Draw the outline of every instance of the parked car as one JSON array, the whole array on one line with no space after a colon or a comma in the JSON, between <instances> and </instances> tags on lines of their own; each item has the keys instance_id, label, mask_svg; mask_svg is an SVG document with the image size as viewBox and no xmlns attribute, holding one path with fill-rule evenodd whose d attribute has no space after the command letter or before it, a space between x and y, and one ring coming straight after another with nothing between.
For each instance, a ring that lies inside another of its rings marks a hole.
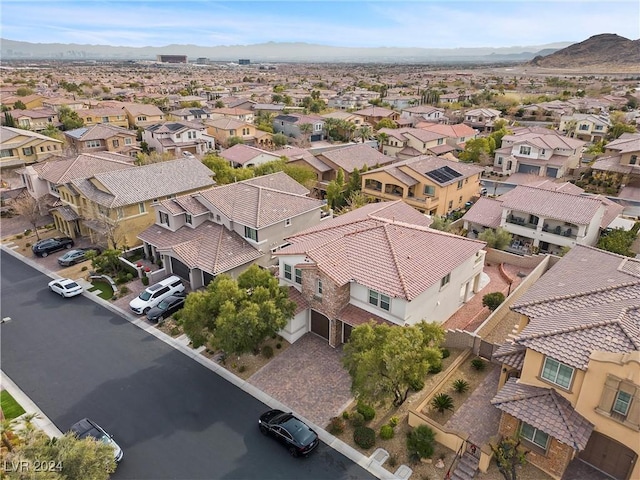
<instances>
[{"instance_id":1,"label":"parked car","mask_svg":"<svg viewBox=\"0 0 640 480\"><path fill-rule=\"evenodd\" d=\"M79 248L70 250L63 255L58 258L58 263L63 266L69 266L85 261L87 252L92 251L96 252L96 256L101 253L101 249L97 247L87 247L85 248Z\"/></svg>"},{"instance_id":2,"label":"parked car","mask_svg":"<svg viewBox=\"0 0 640 480\"><path fill-rule=\"evenodd\" d=\"M115 461L120 462L123 457L123 451L110 435L96 423L88 418L84 418L71 426L70 431L74 433L79 438L93 437L97 440L108 444L113 448Z\"/></svg>"},{"instance_id":3,"label":"parked car","mask_svg":"<svg viewBox=\"0 0 640 480\"><path fill-rule=\"evenodd\" d=\"M138 314L145 314L163 300L169 296L179 292L183 292L185 288L181 280L178 276L173 275L160 281L160 282L150 286L141 292L139 296L132 300L129 305L132 311Z\"/></svg>"},{"instance_id":4,"label":"parked car","mask_svg":"<svg viewBox=\"0 0 640 480\"><path fill-rule=\"evenodd\" d=\"M147 319L152 322L157 323L161 322L165 319L184 307L186 296L185 292L179 292L165 298L154 307L147 312Z\"/></svg>"},{"instance_id":5,"label":"parked car","mask_svg":"<svg viewBox=\"0 0 640 480\"><path fill-rule=\"evenodd\" d=\"M61 278L63 279L53 280L48 283L48 287L51 291L60 295L66 298L74 296L79 295L83 292L84 288L73 280L65 278Z\"/></svg>"},{"instance_id":6,"label":"parked car","mask_svg":"<svg viewBox=\"0 0 640 480\"><path fill-rule=\"evenodd\" d=\"M54 252L65 249L69 249L74 246L74 242L72 238L68 237L53 237L55 238L44 239L36 242L32 247L32 251L36 256L45 257Z\"/></svg>"},{"instance_id":7,"label":"parked car","mask_svg":"<svg viewBox=\"0 0 640 480\"><path fill-rule=\"evenodd\" d=\"M266 412L260 416L258 423L260 431L265 435L270 435L286 446L292 456L307 455L318 446L319 442L317 433L291 413L286 413L280 410L275 409Z\"/></svg>"}]
</instances>

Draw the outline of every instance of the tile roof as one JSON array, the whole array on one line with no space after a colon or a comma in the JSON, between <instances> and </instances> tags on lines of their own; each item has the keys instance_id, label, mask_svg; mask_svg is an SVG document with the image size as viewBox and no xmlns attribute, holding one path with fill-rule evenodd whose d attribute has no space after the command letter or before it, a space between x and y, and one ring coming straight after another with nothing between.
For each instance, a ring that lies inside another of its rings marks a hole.
<instances>
[{"instance_id":1,"label":"tile roof","mask_svg":"<svg viewBox=\"0 0 640 480\"><path fill-rule=\"evenodd\" d=\"M106 139L115 135L123 135L133 137L135 142L136 132L123 127L109 124L97 124L89 127L85 127L64 132L65 135L82 141Z\"/></svg>"},{"instance_id":2,"label":"tile roof","mask_svg":"<svg viewBox=\"0 0 640 480\"><path fill-rule=\"evenodd\" d=\"M606 144L605 149L612 149L618 151L619 153L640 152L640 133L624 133L617 139L610 142Z\"/></svg>"},{"instance_id":3,"label":"tile roof","mask_svg":"<svg viewBox=\"0 0 640 480\"><path fill-rule=\"evenodd\" d=\"M443 167L447 167L461 174L461 176L453 178L450 180L442 182L437 181L433 178L429 177L431 181L443 186L453 184L462 179L476 175L482 172L484 168L471 164L454 161L441 157L423 155L411 158L402 161L396 162L391 165L368 171L366 174L383 171L386 172L390 169L396 168L404 171L411 170L423 177L429 172Z\"/></svg>"},{"instance_id":4,"label":"tile roof","mask_svg":"<svg viewBox=\"0 0 640 480\"><path fill-rule=\"evenodd\" d=\"M501 201L496 199L485 197L480 197L472 207L466 212L462 218L464 221L491 228L496 228L500 227L501 223L503 207Z\"/></svg>"},{"instance_id":5,"label":"tile roof","mask_svg":"<svg viewBox=\"0 0 640 480\"><path fill-rule=\"evenodd\" d=\"M383 107L373 106L356 111L352 112L353 114L362 116L381 117L389 117L398 112Z\"/></svg>"},{"instance_id":6,"label":"tile roof","mask_svg":"<svg viewBox=\"0 0 640 480\"><path fill-rule=\"evenodd\" d=\"M307 301L303 296L302 293L292 286L290 286L288 290L288 298L296 304L296 308L294 314L295 316L299 313L308 309L309 305Z\"/></svg>"},{"instance_id":7,"label":"tile roof","mask_svg":"<svg viewBox=\"0 0 640 480\"><path fill-rule=\"evenodd\" d=\"M52 160L32 165L33 169L37 172L40 177L56 185L67 183L73 179L88 178L100 173L135 168L132 162L133 158L123 155L110 152L97 152L93 153L83 153L74 158L65 158L56 160Z\"/></svg>"},{"instance_id":8,"label":"tile roof","mask_svg":"<svg viewBox=\"0 0 640 480\"><path fill-rule=\"evenodd\" d=\"M261 184L279 183L276 179L285 177L277 176L274 180L258 178L221 186L200 192L199 197L218 208L227 218L246 226L259 229L322 207L323 201L310 198L301 193L300 187L294 187L296 193L280 190L291 186L290 180L287 185L276 187L279 189L269 188Z\"/></svg>"},{"instance_id":9,"label":"tile roof","mask_svg":"<svg viewBox=\"0 0 640 480\"><path fill-rule=\"evenodd\" d=\"M621 155L614 155L612 156L604 157L597 160L590 166L594 170L606 171L625 174L633 174L637 175L640 174L640 166L638 165L621 164Z\"/></svg>"},{"instance_id":10,"label":"tile roof","mask_svg":"<svg viewBox=\"0 0 640 480\"><path fill-rule=\"evenodd\" d=\"M161 253L173 256L191 268L197 268L215 275L226 272L235 268L249 263L261 257L261 253L235 232L229 230L225 227L211 222L205 222L196 228L182 227L174 232L158 225L153 225L142 232L137 236L143 241L155 246Z\"/></svg>"},{"instance_id":11,"label":"tile roof","mask_svg":"<svg viewBox=\"0 0 640 480\"><path fill-rule=\"evenodd\" d=\"M323 152L319 156L322 162L323 157L335 164L345 172L350 173L355 169L362 170L365 166L370 167L377 165L385 165L394 161L394 159L383 154L374 148L366 144L357 144L345 147Z\"/></svg>"},{"instance_id":12,"label":"tile roof","mask_svg":"<svg viewBox=\"0 0 640 480\"><path fill-rule=\"evenodd\" d=\"M444 135L450 138L455 138L470 137L475 136L477 132L472 128L467 125L463 124L446 125L444 124L429 124L425 123L423 124L419 124L419 128L432 132Z\"/></svg>"},{"instance_id":13,"label":"tile roof","mask_svg":"<svg viewBox=\"0 0 640 480\"><path fill-rule=\"evenodd\" d=\"M248 125L247 122L238 120L233 118L225 117L220 118L205 120L205 125L224 130L236 130Z\"/></svg>"},{"instance_id":14,"label":"tile roof","mask_svg":"<svg viewBox=\"0 0 640 480\"><path fill-rule=\"evenodd\" d=\"M526 352L526 348L522 346L511 343L505 343L496 350L493 355L492 360L508 365L519 370L522 370Z\"/></svg>"},{"instance_id":15,"label":"tile roof","mask_svg":"<svg viewBox=\"0 0 640 480\"><path fill-rule=\"evenodd\" d=\"M339 311L336 317L339 320L353 327L367 323L372 320L377 324L396 325L391 322L377 315L371 313L363 309L352 304L349 304Z\"/></svg>"},{"instance_id":16,"label":"tile roof","mask_svg":"<svg viewBox=\"0 0 640 480\"><path fill-rule=\"evenodd\" d=\"M237 144L224 150L219 155L219 156L229 161L242 165L247 163L261 155L272 157L272 160L277 160L279 157L270 152L254 147L242 144Z\"/></svg>"},{"instance_id":17,"label":"tile roof","mask_svg":"<svg viewBox=\"0 0 640 480\"><path fill-rule=\"evenodd\" d=\"M248 184L280 191L296 195L309 196L310 190L296 181L284 172L280 171L275 173L252 178L246 180L243 182Z\"/></svg>"},{"instance_id":18,"label":"tile roof","mask_svg":"<svg viewBox=\"0 0 640 480\"><path fill-rule=\"evenodd\" d=\"M74 186L90 199L100 204L111 208L134 204L140 202L212 186L215 182L211 178L212 172L197 159L187 158L173 160L135 167L135 170L124 170L105 172L96 174L92 177L106 188L107 192L100 190L88 179L75 179L71 180Z\"/></svg>"},{"instance_id":19,"label":"tile roof","mask_svg":"<svg viewBox=\"0 0 640 480\"><path fill-rule=\"evenodd\" d=\"M546 433L562 443L577 451L583 451L595 426L576 411L572 406L570 402L554 390L521 384L514 378L510 378L498 393L491 401L494 406L520 420Z\"/></svg>"},{"instance_id":20,"label":"tile roof","mask_svg":"<svg viewBox=\"0 0 640 480\"><path fill-rule=\"evenodd\" d=\"M390 203L380 208L381 204L374 204L364 212L352 211L288 238L292 244L279 251L278 255L297 255L304 254L316 264L318 268L340 285L354 281L393 297L412 300L440 280L483 248L485 243L448 234L427 228L424 221L418 219L419 224L407 223L416 216L405 208L412 210L422 217L416 210L400 201ZM408 217L400 216L406 210Z\"/></svg>"},{"instance_id":21,"label":"tile roof","mask_svg":"<svg viewBox=\"0 0 640 480\"><path fill-rule=\"evenodd\" d=\"M583 146L586 142L573 138L563 136L556 132L548 130L523 130L511 135L505 135L502 140L502 147L506 144L510 145L527 144L535 145L540 148L556 150L554 149L573 150L578 149Z\"/></svg>"}]
</instances>

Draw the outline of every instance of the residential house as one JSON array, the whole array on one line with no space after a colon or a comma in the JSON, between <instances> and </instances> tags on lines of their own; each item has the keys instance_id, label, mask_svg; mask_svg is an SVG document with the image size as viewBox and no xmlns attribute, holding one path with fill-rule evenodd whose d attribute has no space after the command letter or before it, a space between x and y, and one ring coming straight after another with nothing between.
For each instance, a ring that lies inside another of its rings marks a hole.
<instances>
[{"instance_id":1,"label":"residential house","mask_svg":"<svg viewBox=\"0 0 640 480\"><path fill-rule=\"evenodd\" d=\"M43 161L54 156L60 156L62 153L64 142L38 133L23 129L4 126L0 126L0 169L18 167Z\"/></svg>"},{"instance_id":2,"label":"residential house","mask_svg":"<svg viewBox=\"0 0 640 480\"><path fill-rule=\"evenodd\" d=\"M522 447L527 451L527 461L557 479L562 478L570 462L583 462L595 467L594 477L587 477L584 466L580 468L586 478L610 478L625 480L640 478L640 464L637 460L640 442L640 326L637 315L640 308L640 261L589 247L578 245L565 255L512 305L511 309L519 318L512 341L503 345L493 356L503 364L498 394L491 401L502 413L499 432L503 437L520 438Z\"/></svg>"},{"instance_id":3,"label":"residential house","mask_svg":"<svg viewBox=\"0 0 640 480\"><path fill-rule=\"evenodd\" d=\"M365 169L376 168L380 166L390 165L395 159L381 153L370 145L359 143L338 148L327 150L317 154L316 157L321 163L330 167L330 170L324 173L321 182L319 182L318 187L321 191L326 191L326 187L329 182L337 178L338 170L342 170L344 175L345 183L348 183L352 172L356 169L361 172Z\"/></svg>"},{"instance_id":4,"label":"residential house","mask_svg":"<svg viewBox=\"0 0 640 480\"><path fill-rule=\"evenodd\" d=\"M108 123L98 124L88 127L87 126L63 132L67 141L71 148L77 153L84 153L100 151L106 151L124 154L135 157L137 153L141 151L138 145L136 132L122 127L113 125Z\"/></svg>"},{"instance_id":5,"label":"residential house","mask_svg":"<svg viewBox=\"0 0 640 480\"><path fill-rule=\"evenodd\" d=\"M224 118L233 119L237 121L252 124L254 123L254 114L253 110L249 109L242 108L236 107L227 107L223 108L217 108L211 110L211 118Z\"/></svg>"},{"instance_id":6,"label":"residential house","mask_svg":"<svg viewBox=\"0 0 640 480\"><path fill-rule=\"evenodd\" d=\"M405 160L380 168L361 173L363 193L380 201L401 199L405 202L421 212L431 215L446 215L453 211L464 207L466 203L477 197L480 190L480 180L483 169L476 165L457 162L434 156L420 156Z\"/></svg>"},{"instance_id":7,"label":"residential house","mask_svg":"<svg viewBox=\"0 0 640 480\"><path fill-rule=\"evenodd\" d=\"M38 109L36 108L48 107L45 104L46 98L41 95L35 94L25 96L11 95L2 95L1 104L6 107L13 109L17 102L21 102L25 106L27 110Z\"/></svg>"},{"instance_id":8,"label":"residential house","mask_svg":"<svg viewBox=\"0 0 640 480\"><path fill-rule=\"evenodd\" d=\"M349 110L358 109L369 105L371 100L378 99L381 95L377 92L363 90L358 92L347 92L339 93L328 98L327 103L328 107L340 110Z\"/></svg>"},{"instance_id":9,"label":"residential house","mask_svg":"<svg viewBox=\"0 0 640 480\"><path fill-rule=\"evenodd\" d=\"M624 133L617 139L612 141L605 145L604 157L598 159L590 166L596 176L611 177L619 177L622 184L626 185L633 184L637 184L640 177L640 133Z\"/></svg>"},{"instance_id":10,"label":"residential house","mask_svg":"<svg viewBox=\"0 0 640 480\"><path fill-rule=\"evenodd\" d=\"M70 98L60 97L56 97L52 98L42 98L39 106L51 109L58 113L63 106L73 111L79 111L83 109L88 108L84 100L78 100Z\"/></svg>"},{"instance_id":11,"label":"residential house","mask_svg":"<svg viewBox=\"0 0 640 480\"><path fill-rule=\"evenodd\" d=\"M428 122L419 122L415 127L434 133L447 136L444 142L458 150L464 150L465 144L468 140L475 139L478 133L476 130L462 123L450 125L448 124L436 124Z\"/></svg>"},{"instance_id":12,"label":"residential house","mask_svg":"<svg viewBox=\"0 0 640 480\"><path fill-rule=\"evenodd\" d=\"M241 138L244 144L257 146L261 148L268 148L273 145L271 133L258 130L254 124L238 120L231 118L222 117L204 121L208 134L215 138L217 144L225 147L229 145L229 140L233 137Z\"/></svg>"},{"instance_id":13,"label":"residential house","mask_svg":"<svg viewBox=\"0 0 640 480\"><path fill-rule=\"evenodd\" d=\"M212 118L211 111L208 107L190 107L170 111L169 115L174 118L181 121L196 122L203 122L208 119Z\"/></svg>"},{"instance_id":14,"label":"residential house","mask_svg":"<svg viewBox=\"0 0 640 480\"><path fill-rule=\"evenodd\" d=\"M312 332L327 340L334 348L348 340L353 328L369 321L401 326L414 325L422 321L442 323L478 290L484 262L483 243L428 228L431 220L401 201L369 204L287 238L290 244L277 252L281 284L296 290L291 296L298 304L297 312L280 334L290 342L294 342L307 332Z\"/></svg>"},{"instance_id":15,"label":"residential house","mask_svg":"<svg viewBox=\"0 0 640 480\"><path fill-rule=\"evenodd\" d=\"M59 127L61 124L58 119L56 112L48 108L36 108L38 109L23 110L15 109L4 113L2 117L2 124L6 126L7 115L10 115L14 120L16 127L36 132L41 132L50 126Z\"/></svg>"},{"instance_id":16,"label":"residential house","mask_svg":"<svg viewBox=\"0 0 640 480\"><path fill-rule=\"evenodd\" d=\"M502 228L512 234L512 243L507 250L514 253L527 254L541 252L561 255L565 249L580 245L596 245L601 231L606 228L622 213L623 207L602 196L585 196L582 189L570 183L555 183L549 180L535 184L521 185L495 199L482 196L463 216L464 227L474 239L479 233L488 228Z\"/></svg>"},{"instance_id":17,"label":"residential house","mask_svg":"<svg viewBox=\"0 0 640 480\"><path fill-rule=\"evenodd\" d=\"M83 121L85 127L88 127L99 124L109 124L125 128L129 128L129 121L126 114L122 109L115 107L105 107L101 108L96 108L77 110L78 117Z\"/></svg>"},{"instance_id":18,"label":"residential house","mask_svg":"<svg viewBox=\"0 0 640 480\"><path fill-rule=\"evenodd\" d=\"M211 150L215 149L215 138L208 134L206 127L202 123L178 121L170 122L168 121L147 126L142 132L142 140L147 143L150 149L154 150L160 153L168 153L179 157L183 152L188 152L195 155L202 155Z\"/></svg>"},{"instance_id":19,"label":"residential house","mask_svg":"<svg viewBox=\"0 0 640 480\"><path fill-rule=\"evenodd\" d=\"M363 124L363 119L359 116L352 113L347 112L343 111L333 111L335 112L330 112L322 115L323 118L327 119L331 118L332 119L340 120L351 123L357 127L361 127Z\"/></svg>"},{"instance_id":20,"label":"residential house","mask_svg":"<svg viewBox=\"0 0 640 480\"><path fill-rule=\"evenodd\" d=\"M448 138L445 134L428 131L418 128L405 127L395 129L383 128L378 131L379 141L381 141L382 151L385 155L402 159L410 158L422 155L439 155L454 151L455 148L446 143Z\"/></svg>"},{"instance_id":21,"label":"residential house","mask_svg":"<svg viewBox=\"0 0 640 480\"><path fill-rule=\"evenodd\" d=\"M388 104L393 108L398 110L402 110L418 104L420 100L420 96L413 96L401 95L387 94L384 98L384 102Z\"/></svg>"},{"instance_id":22,"label":"residential house","mask_svg":"<svg viewBox=\"0 0 640 480\"><path fill-rule=\"evenodd\" d=\"M494 164L494 172L505 175L509 175L513 173L523 173L554 178L560 178L568 174L573 169L577 168L580 164L581 152L584 142L580 140L566 137L547 129L533 127L513 129L515 133L503 136L501 147L495 151Z\"/></svg>"},{"instance_id":23,"label":"residential house","mask_svg":"<svg viewBox=\"0 0 640 480\"><path fill-rule=\"evenodd\" d=\"M324 218L328 218L322 211L322 202L308 197L309 191L282 172L273 174L212 188L162 201L155 206L157 222L139 234L148 255L161 260L169 272L188 280L193 289L205 286L219 274L226 273L235 277L253 263L266 267L273 265L277 261L272 254L287 244L285 237L317 225Z\"/></svg>"},{"instance_id":24,"label":"residential house","mask_svg":"<svg viewBox=\"0 0 640 480\"><path fill-rule=\"evenodd\" d=\"M424 121L436 123L448 123L448 119L445 115L444 109L429 105L419 105L402 109L400 114L400 118L407 118L413 120L414 123Z\"/></svg>"},{"instance_id":25,"label":"residential house","mask_svg":"<svg viewBox=\"0 0 640 480\"><path fill-rule=\"evenodd\" d=\"M173 109L178 108L183 108L186 106L196 106L201 107L206 106L207 98L195 95L184 95L186 96L178 95L169 95L168 99Z\"/></svg>"},{"instance_id":26,"label":"residential house","mask_svg":"<svg viewBox=\"0 0 640 480\"><path fill-rule=\"evenodd\" d=\"M277 115L272 121L274 133L282 133L288 137L301 138L307 137L310 142L319 141L324 139L325 133L324 123L325 119L322 117L314 115L307 115L290 113L286 114ZM304 125L310 125L309 131L305 131Z\"/></svg>"},{"instance_id":27,"label":"residential house","mask_svg":"<svg viewBox=\"0 0 640 480\"><path fill-rule=\"evenodd\" d=\"M164 113L157 106L149 104L129 103L123 103L122 106L127 116L129 128L144 128L164 121Z\"/></svg>"},{"instance_id":28,"label":"residential house","mask_svg":"<svg viewBox=\"0 0 640 480\"><path fill-rule=\"evenodd\" d=\"M600 115L575 113L571 115L563 115L560 120L559 131L567 135L571 138L575 138L586 142L593 143L600 141L604 139L609 129L612 125L608 115Z\"/></svg>"},{"instance_id":29,"label":"residential house","mask_svg":"<svg viewBox=\"0 0 640 480\"><path fill-rule=\"evenodd\" d=\"M213 173L196 158L181 158L176 160L154 163L142 166L118 165L110 170L93 173L84 171L67 173L51 190L57 190L61 205L52 211L56 228L65 234L73 237L88 236L92 241L112 246L134 246L140 243L137 235L155 222L152 205L158 201L210 187L215 183L212 179ZM103 152L95 155L118 155L111 153Z\"/></svg>"},{"instance_id":30,"label":"residential house","mask_svg":"<svg viewBox=\"0 0 640 480\"><path fill-rule=\"evenodd\" d=\"M229 162L231 166L235 168L256 166L273 161L278 160L280 157L272 152L270 152L250 146L242 144L237 144L223 151L218 155Z\"/></svg>"},{"instance_id":31,"label":"residential house","mask_svg":"<svg viewBox=\"0 0 640 480\"><path fill-rule=\"evenodd\" d=\"M362 117L363 121L369 125L374 126L378 124L381 120L386 119L396 121L400 118L400 114L396 111L388 109L383 107L375 106L371 106L366 108L352 112L355 115Z\"/></svg>"},{"instance_id":32,"label":"residential house","mask_svg":"<svg viewBox=\"0 0 640 480\"><path fill-rule=\"evenodd\" d=\"M464 119L463 123L480 132L491 132L495 123L500 118L501 112L498 110L487 108L477 108L466 111L464 115Z\"/></svg>"},{"instance_id":33,"label":"residential house","mask_svg":"<svg viewBox=\"0 0 640 480\"><path fill-rule=\"evenodd\" d=\"M293 146L285 146L284 148L271 152L275 155L286 158L288 163L306 168L313 171L316 176L316 184L312 189L312 197L317 198L321 198L332 175L332 167L323 162L309 151L305 149Z\"/></svg>"}]
</instances>

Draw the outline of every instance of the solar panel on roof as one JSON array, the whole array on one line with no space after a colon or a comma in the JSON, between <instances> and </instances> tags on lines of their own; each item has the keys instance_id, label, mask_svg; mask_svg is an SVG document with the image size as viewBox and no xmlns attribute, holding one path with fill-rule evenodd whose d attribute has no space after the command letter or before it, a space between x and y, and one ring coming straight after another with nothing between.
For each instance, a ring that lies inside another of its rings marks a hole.
<instances>
[{"instance_id":1,"label":"solar panel on roof","mask_svg":"<svg viewBox=\"0 0 640 480\"><path fill-rule=\"evenodd\" d=\"M462 174L458 172L447 166L444 166L439 168L425 173L425 175L433 179L439 183L443 184L462 176Z\"/></svg>"}]
</instances>

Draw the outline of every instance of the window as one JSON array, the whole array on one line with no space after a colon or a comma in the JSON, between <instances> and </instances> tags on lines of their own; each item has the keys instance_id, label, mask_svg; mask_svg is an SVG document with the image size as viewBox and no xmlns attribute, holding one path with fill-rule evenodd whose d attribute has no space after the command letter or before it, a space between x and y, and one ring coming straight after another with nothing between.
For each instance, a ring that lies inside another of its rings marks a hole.
<instances>
[{"instance_id":1,"label":"window","mask_svg":"<svg viewBox=\"0 0 640 480\"><path fill-rule=\"evenodd\" d=\"M632 397L630 393L622 391L618 391L612 410L612 411L620 414L626 416L629 410L629 405L630 407Z\"/></svg>"},{"instance_id":2,"label":"window","mask_svg":"<svg viewBox=\"0 0 640 480\"><path fill-rule=\"evenodd\" d=\"M629 163L631 165L635 165L637 162L637 155L631 155Z\"/></svg>"},{"instance_id":3,"label":"window","mask_svg":"<svg viewBox=\"0 0 640 480\"><path fill-rule=\"evenodd\" d=\"M100 142L101 141L97 140L86 141L86 147L89 148L93 148L100 147Z\"/></svg>"},{"instance_id":4,"label":"window","mask_svg":"<svg viewBox=\"0 0 640 480\"><path fill-rule=\"evenodd\" d=\"M187 213L185 215L185 223L188 224L192 224L192 215Z\"/></svg>"},{"instance_id":5,"label":"window","mask_svg":"<svg viewBox=\"0 0 640 480\"><path fill-rule=\"evenodd\" d=\"M289 280L292 280L292 266L287 264L284 264L284 277Z\"/></svg>"},{"instance_id":6,"label":"window","mask_svg":"<svg viewBox=\"0 0 640 480\"><path fill-rule=\"evenodd\" d=\"M257 243L258 239L257 230L247 226L245 226L245 238L246 238L250 239Z\"/></svg>"},{"instance_id":7,"label":"window","mask_svg":"<svg viewBox=\"0 0 640 480\"><path fill-rule=\"evenodd\" d=\"M146 207L144 202L139 202L138 206L139 208L139 213L141 214L146 212Z\"/></svg>"},{"instance_id":8,"label":"window","mask_svg":"<svg viewBox=\"0 0 640 480\"><path fill-rule=\"evenodd\" d=\"M127 145L131 145L132 143L132 139L130 138L125 138L124 142L126 146Z\"/></svg>"},{"instance_id":9,"label":"window","mask_svg":"<svg viewBox=\"0 0 640 480\"><path fill-rule=\"evenodd\" d=\"M601 125L596 125L595 128L595 130L600 131L604 130L603 129L603 126Z\"/></svg>"},{"instance_id":10,"label":"window","mask_svg":"<svg viewBox=\"0 0 640 480\"><path fill-rule=\"evenodd\" d=\"M109 118L108 116L106 117L102 117L102 123L109 123Z\"/></svg>"},{"instance_id":11,"label":"window","mask_svg":"<svg viewBox=\"0 0 640 480\"><path fill-rule=\"evenodd\" d=\"M302 282L302 270L296 268L295 271L295 283L301 284Z\"/></svg>"},{"instance_id":12,"label":"window","mask_svg":"<svg viewBox=\"0 0 640 480\"><path fill-rule=\"evenodd\" d=\"M316 282L316 293L318 296L322 296L323 292L323 286L322 281L321 279L317 279Z\"/></svg>"},{"instance_id":13,"label":"window","mask_svg":"<svg viewBox=\"0 0 640 480\"><path fill-rule=\"evenodd\" d=\"M531 147L522 145L520 148L519 153L523 155L530 155L531 151Z\"/></svg>"},{"instance_id":14,"label":"window","mask_svg":"<svg viewBox=\"0 0 640 480\"><path fill-rule=\"evenodd\" d=\"M291 226L292 223L290 218L288 219L286 219L284 223L285 223L285 227L287 227Z\"/></svg>"},{"instance_id":15,"label":"window","mask_svg":"<svg viewBox=\"0 0 640 480\"><path fill-rule=\"evenodd\" d=\"M453 207L453 201L451 201L453 200L449 201L448 205L448 209L452 209Z\"/></svg>"},{"instance_id":16,"label":"window","mask_svg":"<svg viewBox=\"0 0 640 480\"><path fill-rule=\"evenodd\" d=\"M560 386L566 389L570 387L574 371L574 368L559 362L550 357L546 357L543 367L542 374L542 378L550 382Z\"/></svg>"},{"instance_id":17,"label":"window","mask_svg":"<svg viewBox=\"0 0 640 480\"><path fill-rule=\"evenodd\" d=\"M137 119L137 121L146 121L147 119L147 117L145 116L138 116Z\"/></svg>"},{"instance_id":18,"label":"window","mask_svg":"<svg viewBox=\"0 0 640 480\"><path fill-rule=\"evenodd\" d=\"M160 224L164 224L168 226L170 226L170 223L169 216L167 213L163 212L159 212L159 214Z\"/></svg>"},{"instance_id":19,"label":"window","mask_svg":"<svg viewBox=\"0 0 640 480\"><path fill-rule=\"evenodd\" d=\"M524 422L523 422L521 426L520 436L524 439L545 450L547 448L549 441L549 436L545 433L534 427Z\"/></svg>"},{"instance_id":20,"label":"window","mask_svg":"<svg viewBox=\"0 0 640 480\"><path fill-rule=\"evenodd\" d=\"M424 195L429 196L434 196L435 194L435 186L425 185L424 188Z\"/></svg>"},{"instance_id":21,"label":"window","mask_svg":"<svg viewBox=\"0 0 640 480\"><path fill-rule=\"evenodd\" d=\"M461 180L457 182L457 189L461 189L463 186L463 180Z\"/></svg>"},{"instance_id":22,"label":"window","mask_svg":"<svg viewBox=\"0 0 640 480\"><path fill-rule=\"evenodd\" d=\"M444 139L440 138L438 139L437 140L437 145L442 145L444 143Z\"/></svg>"},{"instance_id":23,"label":"window","mask_svg":"<svg viewBox=\"0 0 640 480\"><path fill-rule=\"evenodd\" d=\"M119 147L119 141L118 139L114 139L112 142L113 147L115 148Z\"/></svg>"},{"instance_id":24,"label":"window","mask_svg":"<svg viewBox=\"0 0 640 480\"><path fill-rule=\"evenodd\" d=\"M587 124L580 124L579 126L579 130L584 131L588 131L589 129L589 125Z\"/></svg>"},{"instance_id":25,"label":"window","mask_svg":"<svg viewBox=\"0 0 640 480\"><path fill-rule=\"evenodd\" d=\"M26 156L30 156L34 154L33 149L32 147L25 147L27 148L23 148L23 154Z\"/></svg>"},{"instance_id":26,"label":"window","mask_svg":"<svg viewBox=\"0 0 640 480\"><path fill-rule=\"evenodd\" d=\"M369 303L378 307L389 312L390 308L390 297L373 290L369 290Z\"/></svg>"},{"instance_id":27,"label":"window","mask_svg":"<svg viewBox=\"0 0 640 480\"><path fill-rule=\"evenodd\" d=\"M441 288L442 288L448 284L450 283L450 273L441 279Z\"/></svg>"}]
</instances>

